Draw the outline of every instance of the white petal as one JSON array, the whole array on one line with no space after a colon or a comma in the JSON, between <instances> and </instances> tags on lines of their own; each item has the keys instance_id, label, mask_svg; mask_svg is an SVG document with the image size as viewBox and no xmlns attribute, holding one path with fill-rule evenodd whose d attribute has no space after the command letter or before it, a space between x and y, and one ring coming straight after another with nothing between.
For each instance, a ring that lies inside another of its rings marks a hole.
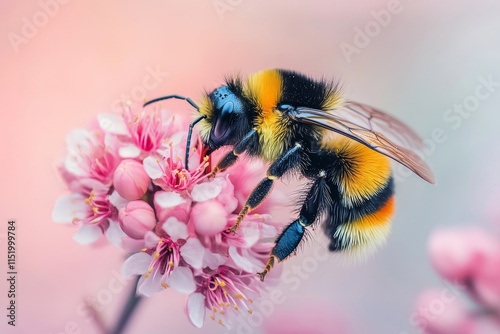
<instances>
[{"instance_id":1,"label":"white petal","mask_svg":"<svg viewBox=\"0 0 500 334\"><path fill-rule=\"evenodd\" d=\"M162 226L163 228L171 238L173 241L177 242L178 239L187 239L188 237L188 233L187 224L181 222L174 217L169 217L166 221Z\"/></svg>"},{"instance_id":2,"label":"white petal","mask_svg":"<svg viewBox=\"0 0 500 334\"><path fill-rule=\"evenodd\" d=\"M190 294L196 290L196 286L193 274L191 270L187 267L176 267L170 275L167 280L167 284L175 289L180 292Z\"/></svg>"},{"instance_id":3,"label":"white petal","mask_svg":"<svg viewBox=\"0 0 500 334\"><path fill-rule=\"evenodd\" d=\"M78 243L82 245L85 245L90 244L98 240L101 235L102 235L101 228L97 226L93 225L83 224L77 232L73 235L73 239Z\"/></svg>"},{"instance_id":4,"label":"white petal","mask_svg":"<svg viewBox=\"0 0 500 334\"><path fill-rule=\"evenodd\" d=\"M162 275L158 273L153 273L149 278L144 278L141 285L138 284L137 294L138 293L148 297L155 293L164 289L161 284Z\"/></svg>"},{"instance_id":5,"label":"white petal","mask_svg":"<svg viewBox=\"0 0 500 334\"><path fill-rule=\"evenodd\" d=\"M84 162L83 159L82 155L78 154L68 154L65 159L64 163L64 167L68 172L77 176L84 176L85 174L85 169L83 169Z\"/></svg>"},{"instance_id":6,"label":"white petal","mask_svg":"<svg viewBox=\"0 0 500 334\"><path fill-rule=\"evenodd\" d=\"M167 208L174 207L181 204L186 202L186 199L181 196L180 194L175 192L157 191L154 196L154 202L162 208Z\"/></svg>"},{"instance_id":7,"label":"white petal","mask_svg":"<svg viewBox=\"0 0 500 334\"><path fill-rule=\"evenodd\" d=\"M213 253L207 250L204 257L203 262L203 267L209 267L209 268L214 270L225 263L226 261L226 257L221 255L222 254Z\"/></svg>"},{"instance_id":8,"label":"white petal","mask_svg":"<svg viewBox=\"0 0 500 334\"><path fill-rule=\"evenodd\" d=\"M122 268L122 274L125 278L129 278L135 275L142 275L146 273L149 268L151 261L151 256L144 252L140 252L132 255L126 259Z\"/></svg>"},{"instance_id":9,"label":"white petal","mask_svg":"<svg viewBox=\"0 0 500 334\"><path fill-rule=\"evenodd\" d=\"M88 206L84 202L85 197L79 194L74 193L72 194L63 196L57 199L56 203L52 212L52 220L57 223L71 223L74 218L82 219L86 217L86 211Z\"/></svg>"},{"instance_id":10,"label":"white petal","mask_svg":"<svg viewBox=\"0 0 500 334\"><path fill-rule=\"evenodd\" d=\"M110 220L109 221L109 227L105 230L105 235L109 242L115 246L120 247L121 247L123 238L127 237L127 236L123 231L120 226L118 222Z\"/></svg>"},{"instance_id":11,"label":"white petal","mask_svg":"<svg viewBox=\"0 0 500 334\"><path fill-rule=\"evenodd\" d=\"M120 196L116 190L108 197L109 202L115 207L119 210L125 207L129 201Z\"/></svg>"},{"instance_id":12,"label":"white petal","mask_svg":"<svg viewBox=\"0 0 500 334\"><path fill-rule=\"evenodd\" d=\"M198 269L202 268L205 249L199 240L195 238L189 238L186 242L180 249L181 255L186 262L194 268Z\"/></svg>"},{"instance_id":13,"label":"white petal","mask_svg":"<svg viewBox=\"0 0 500 334\"><path fill-rule=\"evenodd\" d=\"M241 234L242 232L243 239L245 242L246 247L251 247L256 243L258 242L261 237L260 232L260 227L256 224L248 224L247 226L243 226L241 229Z\"/></svg>"},{"instance_id":14,"label":"white petal","mask_svg":"<svg viewBox=\"0 0 500 334\"><path fill-rule=\"evenodd\" d=\"M214 179L214 180L207 182L195 185L192 190L191 195L194 201L200 202L215 198L219 195L222 189L222 185L220 179Z\"/></svg>"},{"instance_id":15,"label":"white petal","mask_svg":"<svg viewBox=\"0 0 500 334\"><path fill-rule=\"evenodd\" d=\"M98 122L100 126L103 130L113 134L124 135L128 135L128 129L123 119L120 115L111 113L105 113L97 115Z\"/></svg>"},{"instance_id":16,"label":"white petal","mask_svg":"<svg viewBox=\"0 0 500 334\"><path fill-rule=\"evenodd\" d=\"M239 254L236 248L237 247L232 246L230 247L229 248L229 255L233 261L234 261L237 266L247 272L251 273L255 271L254 268L253 264L247 259Z\"/></svg>"},{"instance_id":17,"label":"white petal","mask_svg":"<svg viewBox=\"0 0 500 334\"><path fill-rule=\"evenodd\" d=\"M196 327L200 328L203 326L206 309L205 306L205 296L200 293L194 293L189 296L187 303L187 310L189 319L192 324Z\"/></svg>"},{"instance_id":18,"label":"white petal","mask_svg":"<svg viewBox=\"0 0 500 334\"><path fill-rule=\"evenodd\" d=\"M87 130L83 129L76 129L71 131L66 140L66 143L68 151L73 154L88 153L92 146L92 143L95 143L95 137L93 137L91 132Z\"/></svg>"},{"instance_id":19,"label":"white petal","mask_svg":"<svg viewBox=\"0 0 500 334\"><path fill-rule=\"evenodd\" d=\"M127 144L129 145L125 145L119 148L118 152L120 157L125 158L134 158L139 157L141 153L141 149L136 146L133 144Z\"/></svg>"},{"instance_id":20,"label":"white petal","mask_svg":"<svg viewBox=\"0 0 500 334\"><path fill-rule=\"evenodd\" d=\"M148 248L156 247L157 244L160 239L154 232L150 231L147 231L144 237L144 246Z\"/></svg>"},{"instance_id":21,"label":"white petal","mask_svg":"<svg viewBox=\"0 0 500 334\"><path fill-rule=\"evenodd\" d=\"M160 161L156 158L152 156L147 156L143 161L143 163L144 169L150 178L154 180L162 177L164 173L160 166Z\"/></svg>"},{"instance_id":22,"label":"white petal","mask_svg":"<svg viewBox=\"0 0 500 334\"><path fill-rule=\"evenodd\" d=\"M185 144L185 139L182 137L185 137L187 133L185 131L181 131L176 133L171 136L170 136L169 140L173 143L173 147L176 147L182 144Z\"/></svg>"}]
</instances>

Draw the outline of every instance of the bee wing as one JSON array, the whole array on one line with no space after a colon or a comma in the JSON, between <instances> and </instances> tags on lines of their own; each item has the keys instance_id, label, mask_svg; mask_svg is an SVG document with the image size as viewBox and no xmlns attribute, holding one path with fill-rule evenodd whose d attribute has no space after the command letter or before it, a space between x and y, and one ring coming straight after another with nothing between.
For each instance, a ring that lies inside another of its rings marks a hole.
<instances>
[{"instance_id":1,"label":"bee wing","mask_svg":"<svg viewBox=\"0 0 500 334\"><path fill-rule=\"evenodd\" d=\"M370 148L395 160L408 168L425 180L433 184L435 183L435 178L431 170L424 160L419 157L415 151L423 147L423 143L420 137L409 127L400 121L393 117L376 109L357 102L347 101L342 107L326 111L303 107L299 107L290 111L290 116L294 119L299 122L316 125L348 137Z\"/></svg>"}]
</instances>

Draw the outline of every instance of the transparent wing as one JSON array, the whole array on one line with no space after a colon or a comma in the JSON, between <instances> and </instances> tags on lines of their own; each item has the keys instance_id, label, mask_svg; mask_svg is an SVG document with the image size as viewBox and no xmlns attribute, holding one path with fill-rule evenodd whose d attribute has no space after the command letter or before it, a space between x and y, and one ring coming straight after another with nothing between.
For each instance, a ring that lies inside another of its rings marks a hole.
<instances>
[{"instance_id":1,"label":"transparent wing","mask_svg":"<svg viewBox=\"0 0 500 334\"><path fill-rule=\"evenodd\" d=\"M313 124L338 133L357 141L378 152L391 158L405 166L430 183L435 184L435 178L433 173L425 161L418 156L415 151L423 147L423 143L419 136L409 127L400 121L393 117L376 109L357 102L347 101L341 108L325 111L304 107L300 107L290 110L289 114L291 118L299 122L309 124Z\"/></svg>"}]
</instances>

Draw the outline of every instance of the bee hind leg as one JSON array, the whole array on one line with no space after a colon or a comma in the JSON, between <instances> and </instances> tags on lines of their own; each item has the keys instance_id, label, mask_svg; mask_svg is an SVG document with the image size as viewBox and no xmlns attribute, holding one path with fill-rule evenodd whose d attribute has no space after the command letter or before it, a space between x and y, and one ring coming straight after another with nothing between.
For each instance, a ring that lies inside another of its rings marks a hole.
<instances>
[{"instance_id":1,"label":"bee hind leg","mask_svg":"<svg viewBox=\"0 0 500 334\"><path fill-rule=\"evenodd\" d=\"M276 259L279 263L284 260L292 254L297 249L303 238L306 228L316 222L319 216L326 208L328 204L328 200L329 196L327 184L324 178L324 173L321 173L319 178L316 179L307 194L301 208L299 217L286 227L277 239L275 245L272 250L268 261L263 271L258 274L262 282L265 276L272 268Z\"/></svg>"}]
</instances>

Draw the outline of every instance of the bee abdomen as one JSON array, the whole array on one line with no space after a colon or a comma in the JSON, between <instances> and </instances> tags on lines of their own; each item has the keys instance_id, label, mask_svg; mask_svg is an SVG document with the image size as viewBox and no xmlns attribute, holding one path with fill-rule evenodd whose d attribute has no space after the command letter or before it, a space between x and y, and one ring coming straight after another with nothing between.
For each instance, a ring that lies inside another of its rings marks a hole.
<instances>
[{"instance_id":1,"label":"bee abdomen","mask_svg":"<svg viewBox=\"0 0 500 334\"><path fill-rule=\"evenodd\" d=\"M329 247L331 251L353 251L370 249L379 246L384 243L390 233L391 221L395 207L395 202L393 181L392 176L383 188L372 197L357 205L348 207L341 200L333 202L327 219L325 223L325 232L331 241ZM334 187L333 192L337 191L337 195L339 198L338 188Z\"/></svg>"},{"instance_id":2,"label":"bee abdomen","mask_svg":"<svg viewBox=\"0 0 500 334\"><path fill-rule=\"evenodd\" d=\"M325 232L331 241L329 247L331 251L355 251L371 249L384 243L390 231L390 223L395 209L394 188L394 183L388 158L352 140L343 138L330 142L323 146L331 157L333 163L329 172L330 193L332 198L330 209L324 227Z\"/></svg>"}]
</instances>

